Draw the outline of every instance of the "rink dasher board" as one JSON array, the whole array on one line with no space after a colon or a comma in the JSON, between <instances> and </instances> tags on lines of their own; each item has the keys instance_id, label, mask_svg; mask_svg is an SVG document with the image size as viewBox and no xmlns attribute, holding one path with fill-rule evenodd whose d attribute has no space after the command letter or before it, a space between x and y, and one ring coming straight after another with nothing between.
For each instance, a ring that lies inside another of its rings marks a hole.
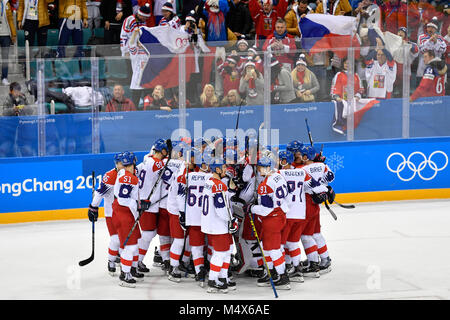
<instances>
[{"instance_id":1,"label":"rink dasher board","mask_svg":"<svg viewBox=\"0 0 450 320\"><path fill-rule=\"evenodd\" d=\"M336 199L343 203L349 203L396 200L425 199L450 198L450 167L448 158L450 154L450 137L424 138L324 143L323 153L327 158L326 163L335 173L336 178L332 185L338 195ZM0 220L1 224L50 220L84 219L92 196L92 171L95 171L97 187L104 173L113 168L113 152L95 155L75 155L44 157L0 159L0 169L2 173L0 180ZM136 152L139 163L147 152ZM99 214L103 217L103 209Z\"/></svg>"}]
</instances>

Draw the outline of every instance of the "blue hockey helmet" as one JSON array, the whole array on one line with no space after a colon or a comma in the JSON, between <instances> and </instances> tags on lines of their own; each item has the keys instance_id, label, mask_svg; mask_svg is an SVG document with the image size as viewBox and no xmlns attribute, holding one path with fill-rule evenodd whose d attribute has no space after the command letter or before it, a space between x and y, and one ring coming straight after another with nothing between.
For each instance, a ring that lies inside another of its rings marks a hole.
<instances>
[{"instance_id":1,"label":"blue hockey helmet","mask_svg":"<svg viewBox=\"0 0 450 320\"><path fill-rule=\"evenodd\" d=\"M169 151L168 148L166 141L162 139L157 139L154 144L153 147L154 151L159 152L163 152L161 151L165 149L167 152Z\"/></svg>"},{"instance_id":2,"label":"blue hockey helmet","mask_svg":"<svg viewBox=\"0 0 450 320\"><path fill-rule=\"evenodd\" d=\"M260 158L259 158L257 162L257 166L266 167L272 167L274 163L273 164L273 159L268 156L264 156Z\"/></svg>"},{"instance_id":3,"label":"blue hockey helmet","mask_svg":"<svg viewBox=\"0 0 450 320\"><path fill-rule=\"evenodd\" d=\"M302 150L301 148L301 153L303 156L306 155L308 160L314 160L317 153L313 146L303 146Z\"/></svg>"},{"instance_id":4,"label":"blue hockey helmet","mask_svg":"<svg viewBox=\"0 0 450 320\"><path fill-rule=\"evenodd\" d=\"M114 156L114 162L116 163L121 162L121 159L123 154L121 151L120 153L116 153Z\"/></svg>"},{"instance_id":5,"label":"blue hockey helmet","mask_svg":"<svg viewBox=\"0 0 450 320\"><path fill-rule=\"evenodd\" d=\"M133 152L126 151L122 153L121 161L124 166L127 166L135 164L137 160L137 158Z\"/></svg>"},{"instance_id":6,"label":"blue hockey helmet","mask_svg":"<svg viewBox=\"0 0 450 320\"><path fill-rule=\"evenodd\" d=\"M278 154L279 159L280 161L285 160L290 164L291 163L294 161L294 156L292 152L287 150L285 151L280 151Z\"/></svg>"},{"instance_id":7,"label":"blue hockey helmet","mask_svg":"<svg viewBox=\"0 0 450 320\"><path fill-rule=\"evenodd\" d=\"M301 151L301 149L303 145L303 143L297 140L293 140L287 144L286 150L291 152L291 153L295 155L296 152Z\"/></svg>"}]
</instances>

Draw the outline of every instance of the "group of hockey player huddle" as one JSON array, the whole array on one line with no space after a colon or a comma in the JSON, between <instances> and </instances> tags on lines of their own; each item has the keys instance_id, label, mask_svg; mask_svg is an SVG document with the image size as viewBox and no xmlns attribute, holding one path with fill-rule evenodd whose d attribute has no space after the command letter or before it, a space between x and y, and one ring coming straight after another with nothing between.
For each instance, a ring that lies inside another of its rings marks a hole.
<instances>
[{"instance_id":1,"label":"group of hockey player huddle","mask_svg":"<svg viewBox=\"0 0 450 320\"><path fill-rule=\"evenodd\" d=\"M144 275L150 271L143 262L153 238L158 234L160 244L158 256L161 260L161 266L170 281L179 282L182 277L192 277L202 287L207 284L207 292L226 292L237 289L232 272L258 278L255 283L259 286L272 286L277 289L290 289L290 282L303 282L305 277L319 277L323 273L330 271L331 262L324 239L320 230L320 203L334 202L335 193L329 184L334 180L334 174L324 162L325 158L312 147L295 140L287 144L286 149L275 153L267 149L259 150L259 141L246 136L245 151L240 150L237 146L237 139L218 139L189 142L158 139L141 163L137 164L137 158L131 151L114 155L115 168L105 173L89 207L88 216L90 221L95 222L98 217L98 207L104 198L105 219L110 236L108 255L108 271L114 275L116 271L116 262L120 261L120 286L135 287L136 281L143 281ZM308 260L301 262L301 245Z\"/></svg>"}]
</instances>

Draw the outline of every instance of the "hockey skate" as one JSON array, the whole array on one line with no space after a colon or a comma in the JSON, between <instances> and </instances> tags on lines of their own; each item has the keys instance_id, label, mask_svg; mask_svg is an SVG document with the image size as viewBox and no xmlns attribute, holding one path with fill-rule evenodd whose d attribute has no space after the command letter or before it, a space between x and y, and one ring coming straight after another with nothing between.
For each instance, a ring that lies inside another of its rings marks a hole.
<instances>
[{"instance_id":1,"label":"hockey skate","mask_svg":"<svg viewBox=\"0 0 450 320\"><path fill-rule=\"evenodd\" d=\"M308 266L303 268L302 271L304 279L305 278L320 278L320 274L319 271L320 271L318 262L316 262L310 261Z\"/></svg>"},{"instance_id":2,"label":"hockey skate","mask_svg":"<svg viewBox=\"0 0 450 320\"><path fill-rule=\"evenodd\" d=\"M251 268L246 270L245 273L248 276L255 278L260 278L264 276L264 273L265 271L263 267L259 267L257 268Z\"/></svg>"},{"instance_id":3,"label":"hockey skate","mask_svg":"<svg viewBox=\"0 0 450 320\"><path fill-rule=\"evenodd\" d=\"M258 279L257 282L257 286L262 287L266 287L271 286L270 279L270 278L268 274L266 270L264 273L264 276ZM270 272L272 279L272 280L274 283L279 280L279 276L280 277L276 271L276 269L271 269Z\"/></svg>"},{"instance_id":4,"label":"hockey skate","mask_svg":"<svg viewBox=\"0 0 450 320\"><path fill-rule=\"evenodd\" d=\"M136 286L136 281L131 274L132 273L127 273L121 272L119 279L120 280L119 285L123 287L135 288Z\"/></svg>"},{"instance_id":5,"label":"hockey skate","mask_svg":"<svg viewBox=\"0 0 450 320\"><path fill-rule=\"evenodd\" d=\"M178 267L169 266L168 279L169 280L178 283L181 281L181 276L182 276L180 271Z\"/></svg>"},{"instance_id":6,"label":"hockey skate","mask_svg":"<svg viewBox=\"0 0 450 320\"><path fill-rule=\"evenodd\" d=\"M235 291L236 289L236 282L232 281L229 279L219 278L219 281L223 283L226 283L227 287L229 291Z\"/></svg>"},{"instance_id":7,"label":"hockey skate","mask_svg":"<svg viewBox=\"0 0 450 320\"><path fill-rule=\"evenodd\" d=\"M156 267L162 267L163 263L163 260L157 249L157 247L155 247L153 262L153 266Z\"/></svg>"},{"instance_id":8,"label":"hockey skate","mask_svg":"<svg viewBox=\"0 0 450 320\"><path fill-rule=\"evenodd\" d=\"M138 264L137 271L140 273L144 273L145 276L148 276L150 271L143 262L144 261L139 261Z\"/></svg>"},{"instance_id":9,"label":"hockey skate","mask_svg":"<svg viewBox=\"0 0 450 320\"><path fill-rule=\"evenodd\" d=\"M109 261L108 262L108 271L110 275L114 277L116 274L116 267L115 262Z\"/></svg>"},{"instance_id":10,"label":"hockey skate","mask_svg":"<svg viewBox=\"0 0 450 320\"><path fill-rule=\"evenodd\" d=\"M288 274L290 281L295 282L303 283L304 281L304 279L302 271L302 267L300 265L296 267L294 267L294 272L293 270L292 274Z\"/></svg>"},{"instance_id":11,"label":"hockey skate","mask_svg":"<svg viewBox=\"0 0 450 320\"><path fill-rule=\"evenodd\" d=\"M295 269L295 266L294 268L293 264L286 264L286 270L289 276L290 275L293 273L294 273Z\"/></svg>"},{"instance_id":12,"label":"hockey skate","mask_svg":"<svg viewBox=\"0 0 450 320\"><path fill-rule=\"evenodd\" d=\"M185 263L182 261L181 260L178 268L183 275L184 272L184 276L187 277L191 278L195 278L195 269L194 269L192 264L189 263L186 267Z\"/></svg>"},{"instance_id":13,"label":"hockey skate","mask_svg":"<svg viewBox=\"0 0 450 320\"><path fill-rule=\"evenodd\" d=\"M170 274L169 273L170 266L170 262L169 260L165 260L164 262L163 260L163 263L161 267L161 269L164 273L166 275Z\"/></svg>"},{"instance_id":14,"label":"hockey skate","mask_svg":"<svg viewBox=\"0 0 450 320\"><path fill-rule=\"evenodd\" d=\"M134 279L135 278L137 282L141 282L144 281L144 274L139 272L138 272L136 267L131 267L131 275L132 275Z\"/></svg>"},{"instance_id":15,"label":"hockey skate","mask_svg":"<svg viewBox=\"0 0 450 320\"><path fill-rule=\"evenodd\" d=\"M289 290L291 289L289 277L286 271L285 273L281 274L276 281L274 279L274 284L277 289L282 290Z\"/></svg>"},{"instance_id":16,"label":"hockey skate","mask_svg":"<svg viewBox=\"0 0 450 320\"><path fill-rule=\"evenodd\" d=\"M208 280L208 287L207 292L210 293L228 293L228 288L226 283L220 281L220 278L219 281L212 280Z\"/></svg>"},{"instance_id":17,"label":"hockey skate","mask_svg":"<svg viewBox=\"0 0 450 320\"><path fill-rule=\"evenodd\" d=\"M328 256L327 258L321 261L319 265L319 269L321 270L318 272L322 275L330 272L331 270L331 260Z\"/></svg>"},{"instance_id":18,"label":"hockey skate","mask_svg":"<svg viewBox=\"0 0 450 320\"><path fill-rule=\"evenodd\" d=\"M205 284L205 280L207 273L206 269L205 269L203 265L202 267L201 265L200 270L195 276L195 281L198 282L198 285L203 288Z\"/></svg>"}]
</instances>

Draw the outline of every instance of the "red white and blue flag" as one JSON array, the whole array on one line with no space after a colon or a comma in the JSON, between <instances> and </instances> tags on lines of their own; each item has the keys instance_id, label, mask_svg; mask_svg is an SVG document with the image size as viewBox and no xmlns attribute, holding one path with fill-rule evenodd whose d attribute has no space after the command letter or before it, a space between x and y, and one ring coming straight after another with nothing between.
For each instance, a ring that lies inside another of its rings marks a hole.
<instances>
[{"instance_id":1,"label":"red white and blue flag","mask_svg":"<svg viewBox=\"0 0 450 320\"><path fill-rule=\"evenodd\" d=\"M360 47L359 41L355 35L356 25L356 18L348 16L340 16L321 14L308 14L299 20L299 29L302 35L302 44L303 48L308 49L310 53L314 53L324 51L333 51L338 57L342 58L346 57L348 52L347 48L352 47ZM355 52L355 58L358 58L359 52Z\"/></svg>"},{"instance_id":2,"label":"red white and blue flag","mask_svg":"<svg viewBox=\"0 0 450 320\"><path fill-rule=\"evenodd\" d=\"M141 27L139 40L140 44L144 46L149 56L149 58L142 74L140 85L145 88L153 88L157 85L161 85L165 88L171 88L179 85L179 54L185 54L185 65L186 79L189 79L191 73L195 72L195 56L189 42L189 35L182 30L172 28L168 26L146 27ZM199 44L202 51L206 53L210 51L199 35Z\"/></svg>"}]
</instances>

